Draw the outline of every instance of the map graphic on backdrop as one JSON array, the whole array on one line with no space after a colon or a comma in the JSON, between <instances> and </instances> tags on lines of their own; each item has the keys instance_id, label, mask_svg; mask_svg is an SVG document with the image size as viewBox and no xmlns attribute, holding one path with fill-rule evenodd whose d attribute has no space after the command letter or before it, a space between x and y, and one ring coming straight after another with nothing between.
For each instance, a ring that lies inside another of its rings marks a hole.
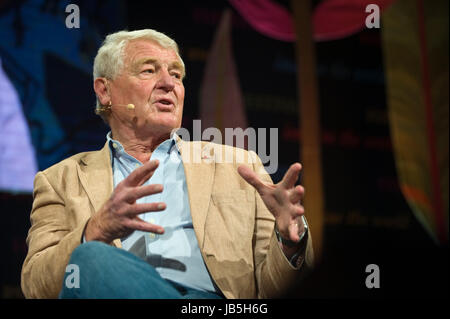
<instances>
[{"instance_id":1,"label":"map graphic on backdrop","mask_svg":"<svg viewBox=\"0 0 450 319\"><path fill-rule=\"evenodd\" d=\"M16 91L3 70L0 58L0 158L0 190L18 192L31 192L33 183L34 176L37 171L37 165L33 146L31 145L30 136L27 124L22 111L22 106Z\"/></svg>"},{"instance_id":2,"label":"map graphic on backdrop","mask_svg":"<svg viewBox=\"0 0 450 319\"><path fill-rule=\"evenodd\" d=\"M93 59L104 33L124 26L119 13L120 9L119 1L98 2L94 1L54 1L32 0L22 2L8 1L0 9L0 56L5 74L13 84L20 99L34 149L37 162L37 169L42 170L70 155L83 151L95 149L102 145L106 132L106 126L94 113L95 98L91 85ZM69 3L79 3L83 8L83 13L79 19L83 29L69 29L65 27L66 14L65 9ZM22 130L8 136L8 147L22 148ZM2 166L2 180L7 179L3 174L8 174L14 179L22 180L22 175L16 175ZM32 190L32 184L27 173L24 177L22 190ZM1 111L2 122L7 123L13 118L5 116L10 112ZM17 190L16 184L10 183L10 190ZM2 89L0 95L11 94ZM8 184L2 184L1 189L7 189ZM30 173L35 170L30 163Z\"/></svg>"}]
</instances>

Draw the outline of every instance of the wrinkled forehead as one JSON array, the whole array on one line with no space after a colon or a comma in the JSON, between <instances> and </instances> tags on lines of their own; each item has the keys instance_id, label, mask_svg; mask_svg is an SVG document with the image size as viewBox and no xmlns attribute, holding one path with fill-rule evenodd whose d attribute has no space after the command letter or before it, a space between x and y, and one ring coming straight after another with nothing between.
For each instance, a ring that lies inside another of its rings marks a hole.
<instances>
[{"instance_id":1,"label":"wrinkled forehead","mask_svg":"<svg viewBox=\"0 0 450 319\"><path fill-rule=\"evenodd\" d=\"M146 63L155 63L166 64L171 67L177 68L184 73L184 68L180 58L174 49L170 48L165 48L156 42L151 40L141 39L129 41L124 49L124 56L125 68L130 69L135 69Z\"/></svg>"}]
</instances>

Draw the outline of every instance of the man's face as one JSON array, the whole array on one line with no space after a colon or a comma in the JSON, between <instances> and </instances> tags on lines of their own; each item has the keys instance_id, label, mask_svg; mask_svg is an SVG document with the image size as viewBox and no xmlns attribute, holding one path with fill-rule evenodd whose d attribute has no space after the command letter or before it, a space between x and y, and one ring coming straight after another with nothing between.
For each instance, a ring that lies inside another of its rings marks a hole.
<instances>
[{"instance_id":1,"label":"man's face","mask_svg":"<svg viewBox=\"0 0 450 319\"><path fill-rule=\"evenodd\" d=\"M141 131L146 131L155 134L168 134L173 129L181 126L185 90L182 81L184 70L180 61L173 49L165 49L152 41L139 39L129 42L125 48L124 65L122 71L113 81L109 81L112 104L121 104L126 105L131 103L135 105L135 110L129 110L124 106L116 106L113 111L110 120L133 126Z\"/></svg>"}]
</instances>

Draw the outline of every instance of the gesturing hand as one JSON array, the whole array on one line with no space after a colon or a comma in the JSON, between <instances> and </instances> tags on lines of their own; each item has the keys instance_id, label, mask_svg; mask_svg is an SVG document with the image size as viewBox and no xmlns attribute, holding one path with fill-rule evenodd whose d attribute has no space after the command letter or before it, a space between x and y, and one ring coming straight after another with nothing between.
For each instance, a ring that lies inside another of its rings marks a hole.
<instances>
[{"instance_id":1,"label":"gesturing hand","mask_svg":"<svg viewBox=\"0 0 450 319\"><path fill-rule=\"evenodd\" d=\"M132 172L129 176L116 186L111 196L108 200L101 208L89 221L86 227L85 234L86 241L97 240L109 243L114 239L124 237L137 230L161 234L164 232L164 228L160 226L146 222L138 217L139 214L164 210L166 207L165 203L149 203L137 204L136 201L142 197L162 192L163 186L159 184L154 184L142 186L153 174L160 163L156 160L146 162L146 163Z\"/></svg>"},{"instance_id":2,"label":"gesturing hand","mask_svg":"<svg viewBox=\"0 0 450 319\"><path fill-rule=\"evenodd\" d=\"M253 170L246 166L242 165L238 167L238 173L251 185L255 188L260 195L265 205L275 218L277 227L280 234L283 238L296 242L300 241L299 232L301 233L304 224L300 221L301 217L304 213L304 207L299 203L304 194L304 189L301 185L295 186L300 171L302 167L300 163L294 163L288 170L281 181L277 184L263 182Z\"/></svg>"}]
</instances>

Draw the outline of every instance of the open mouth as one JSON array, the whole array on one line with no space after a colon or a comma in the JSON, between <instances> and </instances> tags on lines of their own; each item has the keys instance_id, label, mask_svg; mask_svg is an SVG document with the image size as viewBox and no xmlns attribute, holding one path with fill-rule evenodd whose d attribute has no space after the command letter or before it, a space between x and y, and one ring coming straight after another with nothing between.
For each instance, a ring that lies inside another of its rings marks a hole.
<instances>
[{"instance_id":1,"label":"open mouth","mask_svg":"<svg viewBox=\"0 0 450 319\"><path fill-rule=\"evenodd\" d=\"M169 100L159 100L158 102L165 105L169 105L174 104Z\"/></svg>"},{"instance_id":2,"label":"open mouth","mask_svg":"<svg viewBox=\"0 0 450 319\"><path fill-rule=\"evenodd\" d=\"M154 102L157 107L159 110L164 112L171 111L174 109L174 104L171 99L165 98L161 98L163 99L158 99Z\"/></svg>"}]
</instances>

